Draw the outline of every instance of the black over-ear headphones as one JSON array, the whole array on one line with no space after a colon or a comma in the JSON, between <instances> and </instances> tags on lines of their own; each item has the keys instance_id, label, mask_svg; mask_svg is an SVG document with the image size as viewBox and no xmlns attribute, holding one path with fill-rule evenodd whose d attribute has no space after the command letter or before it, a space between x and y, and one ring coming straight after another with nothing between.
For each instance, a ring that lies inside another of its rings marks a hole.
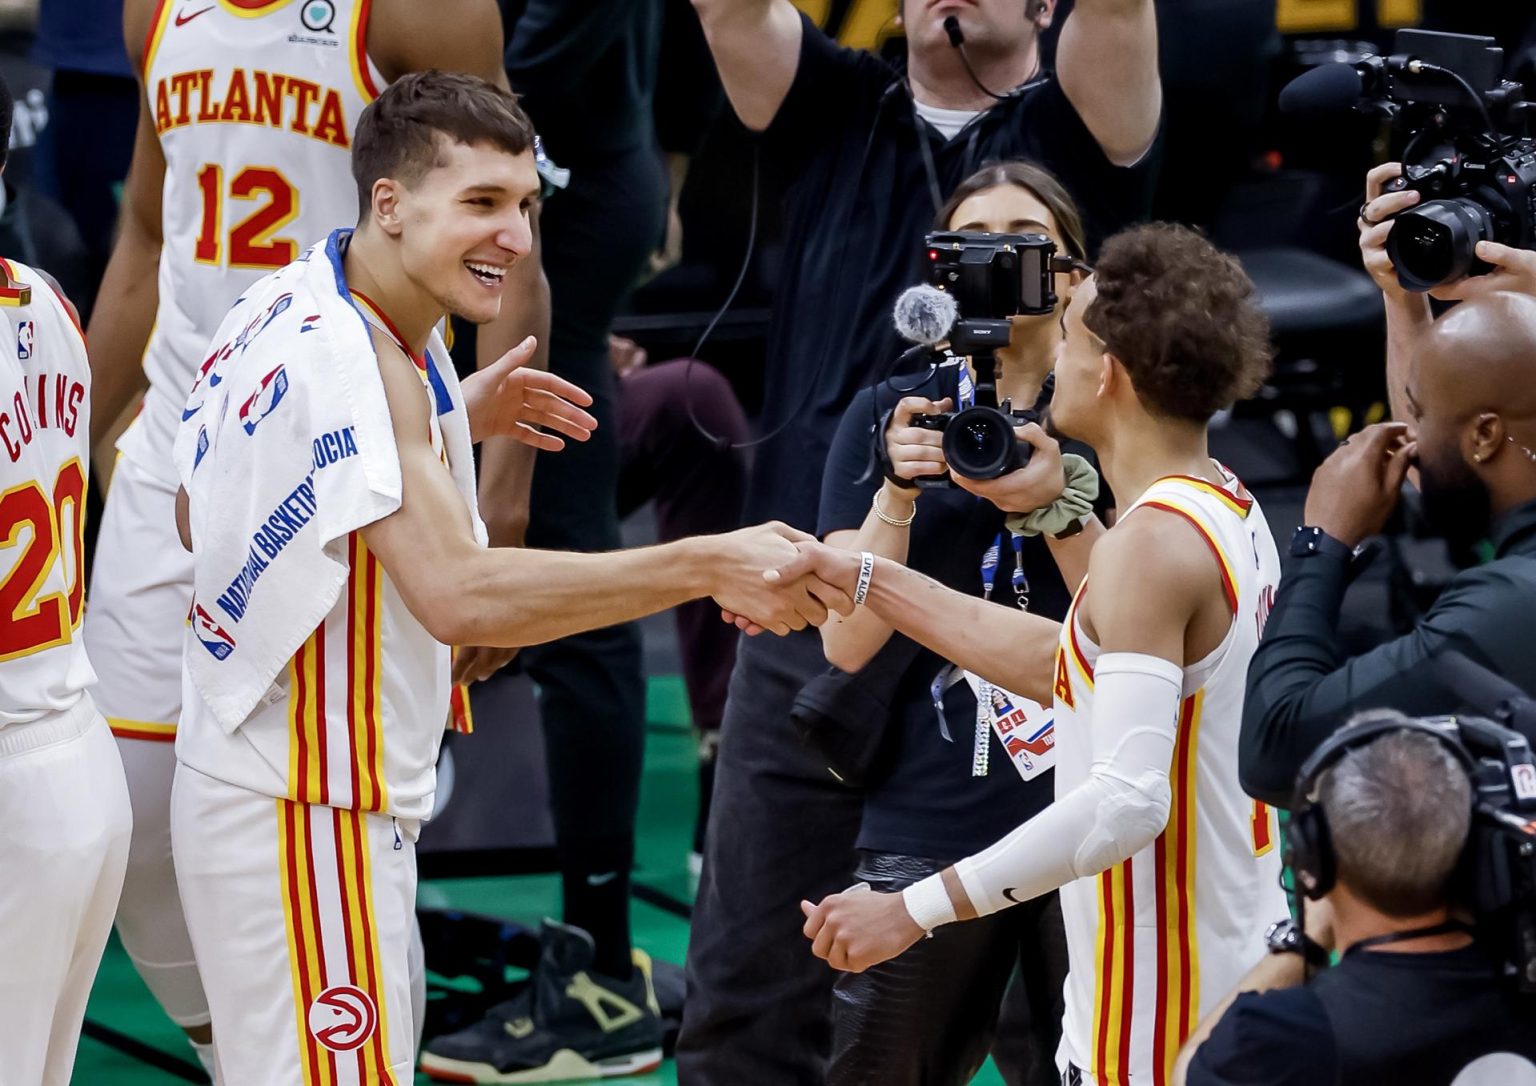
<instances>
[{"instance_id":1,"label":"black over-ear headphones","mask_svg":"<svg viewBox=\"0 0 1536 1086\"><path fill-rule=\"evenodd\" d=\"M1352 750L1365 746L1386 734L1402 731L1418 732L1434 737L1452 754L1470 777L1475 773L1475 762L1463 745L1442 725L1421 720L1394 717L1365 720L1342 728L1315 750L1299 771L1290 819L1286 832L1286 862L1291 867L1298 891L1314 901L1333 889L1337 874L1337 862L1324 809L1315 802L1314 795L1320 776Z\"/></svg>"}]
</instances>

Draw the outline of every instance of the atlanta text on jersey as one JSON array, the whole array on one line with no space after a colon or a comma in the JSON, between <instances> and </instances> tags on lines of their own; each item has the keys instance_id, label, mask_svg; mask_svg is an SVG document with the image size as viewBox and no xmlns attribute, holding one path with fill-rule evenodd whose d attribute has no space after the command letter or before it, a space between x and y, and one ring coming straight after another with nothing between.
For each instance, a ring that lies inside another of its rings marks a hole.
<instances>
[{"instance_id":1,"label":"atlanta text on jersey","mask_svg":"<svg viewBox=\"0 0 1536 1086\"><path fill-rule=\"evenodd\" d=\"M338 91L295 76L234 68L225 87L215 86L213 69L180 72L159 80L155 89L155 109L157 134L194 124L241 123L288 130L343 148L349 147L349 126Z\"/></svg>"}]
</instances>

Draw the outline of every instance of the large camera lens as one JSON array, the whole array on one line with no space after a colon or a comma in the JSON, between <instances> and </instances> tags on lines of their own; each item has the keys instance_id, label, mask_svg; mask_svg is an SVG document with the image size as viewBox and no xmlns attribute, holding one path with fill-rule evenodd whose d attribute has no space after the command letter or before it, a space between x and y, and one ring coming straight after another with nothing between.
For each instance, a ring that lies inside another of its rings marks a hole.
<instances>
[{"instance_id":1,"label":"large camera lens","mask_svg":"<svg viewBox=\"0 0 1536 1086\"><path fill-rule=\"evenodd\" d=\"M999 477L1022 466L1028 459L1030 447L1019 442L1012 428L1017 424L1011 416L994 407L978 406L961 411L950 422L945 431L943 445L945 459L953 472L970 479L985 480Z\"/></svg>"},{"instance_id":2,"label":"large camera lens","mask_svg":"<svg viewBox=\"0 0 1536 1086\"><path fill-rule=\"evenodd\" d=\"M1398 216L1388 236L1387 251L1396 271L1399 282L1405 289L1422 292L1444 283L1460 279L1471 273L1476 262L1475 247L1479 241L1495 239L1495 228L1492 216L1486 208L1471 198L1459 197L1429 201Z\"/></svg>"}]
</instances>

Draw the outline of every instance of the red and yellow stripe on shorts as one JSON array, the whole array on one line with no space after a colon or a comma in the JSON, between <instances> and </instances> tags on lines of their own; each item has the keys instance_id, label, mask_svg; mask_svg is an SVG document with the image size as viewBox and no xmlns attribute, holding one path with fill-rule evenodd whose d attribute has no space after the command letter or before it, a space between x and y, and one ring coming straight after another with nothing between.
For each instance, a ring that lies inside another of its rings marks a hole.
<instances>
[{"instance_id":1,"label":"red and yellow stripe on shorts","mask_svg":"<svg viewBox=\"0 0 1536 1086\"><path fill-rule=\"evenodd\" d=\"M280 873L295 1014L296 1039L305 1086L339 1086L355 1082L399 1086L391 1071L387 999L375 913L366 814L277 799Z\"/></svg>"},{"instance_id":2,"label":"red and yellow stripe on shorts","mask_svg":"<svg viewBox=\"0 0 1536 1086\"><path fill-rule=\"evenodd\" d=\"M289 797L302 802L344 806L367 812L382 812L389 804L384 771L384 743L380 687L382 675L380 626L382 603L383 569L355 531L349 538L350 575L344 589L345 615L328 617L296 652L289 665Z\"/></svg>"}]
</instances>

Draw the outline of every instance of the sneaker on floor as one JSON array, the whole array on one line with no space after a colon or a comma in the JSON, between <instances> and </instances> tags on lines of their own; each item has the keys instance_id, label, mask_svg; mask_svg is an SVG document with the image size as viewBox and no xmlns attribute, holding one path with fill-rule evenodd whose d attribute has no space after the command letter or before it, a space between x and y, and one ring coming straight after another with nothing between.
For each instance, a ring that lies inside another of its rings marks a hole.
<instances>
[{"instance_id":1,"label":"sneaker on floor","mask_svg":"<svg viewBox=\"0 0 1536 1086\"><path fill-rule=\"evenodd\" d=\"M648 957L638 954L632 976L623 982L591 970L595 945L584 930L546 919L541 934L543 948L540 961L526 989L517 998L492 1008L488 1015L473 1026L429 1041L421 1058L420 1069L435 1081L469 1083L535 1083L624 1076L653 1070L662 1062L662 1027Z\"/></svg>"}]
</instances>

